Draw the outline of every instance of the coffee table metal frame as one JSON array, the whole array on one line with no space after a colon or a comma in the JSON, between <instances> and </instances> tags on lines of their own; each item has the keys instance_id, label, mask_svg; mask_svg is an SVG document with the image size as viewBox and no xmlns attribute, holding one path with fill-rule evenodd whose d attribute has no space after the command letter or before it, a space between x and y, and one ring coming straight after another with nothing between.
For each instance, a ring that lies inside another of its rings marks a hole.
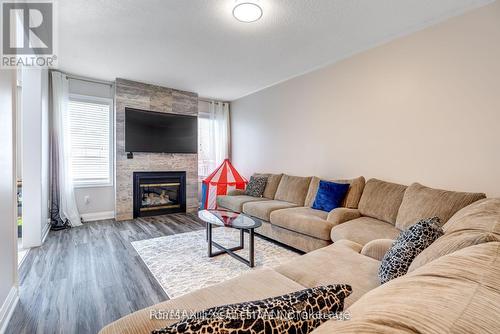
<instances>
[{"instance_id":1,"label":"coffee table metal frame","mask_svg":"<svg viewBox=\"0 0 500 334\"><path fill-rule=\"evenodd\" d=\"M198 217L206 223L206 237L208 244L208 257L213 257L224 254L228 254L235 259L251 267L255 267L255 229L261 226L262 222L259 220L241 213L223 210L202 210L198 212ZM213 225L230 228L239 229L240 231L239 245L234 247L227 248L218 243L213 240ZM249 257L247 259L235 253L237 251L245 248L245 244L244 235L246 231L249 236ZM235 221L230 224L224 221L224 217L218 215L222 213L232 215ZM217 248L219 250L213 251L213 247Z\"/></svg>"},{"instance_id":2,"label":"coffee table metal frame","mask_svg":"<svg viewBox=\"0 0 500 334\"><path fill-rule=\"evenodd\" d=\"M254 228L240 228L240 242L238 246L227 248L212 240L212 223L206 222L207 226L208 255L208 257L214 257L223 254L227 254L239 261L251 267L255 267L255 255L254 238L255 240L254 232ZM234 252L239 250L244 249L244 234L247 230L249 234L249 259L246 259L239 255ZM213 251L211 246L213 246L219 249L219 251Z\"/></svg>"}]
</instances>

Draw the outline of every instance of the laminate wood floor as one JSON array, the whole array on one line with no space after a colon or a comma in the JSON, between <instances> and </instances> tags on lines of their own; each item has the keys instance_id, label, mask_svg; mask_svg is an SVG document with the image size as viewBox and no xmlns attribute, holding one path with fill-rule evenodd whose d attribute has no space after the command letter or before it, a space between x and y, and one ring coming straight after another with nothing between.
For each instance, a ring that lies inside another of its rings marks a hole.
<instances>
[{"instance_id":1,"label":"laminate wood floor","mask_svg":"<svg viewBox=\"0 0 500 334\"><path fill-rule=\"evenodd\" d=\"M81 334L96 333L107 324L127 314L162 301L168 298L133 248L130 242L203 229L205 225L193 214L175 214L139 219L123 222L115 222L111 220L87 223L83 226L61 231L51 231L43 245L30 251L19 271L20 299L5 333L76 333Z\"/></svg>"}]
</instances>

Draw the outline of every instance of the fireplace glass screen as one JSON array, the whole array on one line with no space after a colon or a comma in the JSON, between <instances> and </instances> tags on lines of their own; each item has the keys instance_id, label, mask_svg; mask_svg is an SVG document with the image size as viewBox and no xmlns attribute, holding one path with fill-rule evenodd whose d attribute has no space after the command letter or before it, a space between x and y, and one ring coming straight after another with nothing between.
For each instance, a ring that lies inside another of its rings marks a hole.
<instances>
[{"instance_id":1,"label":"fireplace glass screen","mask_svg":"<svg viewBox=\"0 0 500 334\"><path fill-rule=\"evenodd\" d=\"M186 178L185 172L134 172L134 217L160 215L168 213L177 213L186 211L186 186L185 182Z\"/></svg>"},{"instance_id":2,"label":"fireplace glass screen","mask_svg":"<svg viewBox=\"0 0 500 334\"><path fill-rule=\"evenodd\" d=\"M179 197L180 183L169 183L147 184L140 184L141 198L141 211L148 211L161 209L176 208L180 208Z\"/></svg>"}]
</instances>

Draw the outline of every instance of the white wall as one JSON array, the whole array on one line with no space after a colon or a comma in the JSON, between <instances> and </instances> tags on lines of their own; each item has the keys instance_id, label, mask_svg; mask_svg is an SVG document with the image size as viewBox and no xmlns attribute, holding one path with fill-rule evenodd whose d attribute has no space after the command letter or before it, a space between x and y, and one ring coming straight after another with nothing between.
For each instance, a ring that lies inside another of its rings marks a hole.
<instances>
[{"instance_id":1,"label":"white wall","mask_svg":"<svg viewBox=\"0 0 500 334\"><path fill-rule=\"evenodd\" d=\"M232 102L232 148L235 167L247 176L256 171L283 172L300 175L317 175L323 177L352 177L363 175L408 184L415 181L434 187L467 191L484 191L490 196L500 196L500 38L500 1L422 31L352 57L338 63Z\"/></svg>"},{"instance_id":2,"label":"white wall","mask_svg":"<svg viewBox=\"0 0 500 334\"><path fill-rule=\"evenodd\" d=\"M0 70L0 141L2 148L0 151L0 266L0 332L3 332L9 317L18 299L16 283L17 279L17 258L15 229L16 223L15 204L15 164L14 141L14 114L12 101L14 97L15 88L15 72L12 70Z\"/></svg>"},{"instance_id":3,"label":"white wall","mask_svg":"<svg viewBox=\"0 0 500 334\"><path fill-rule=\"evenodd\" d=\"M49 225L49 148L48 71L39 69L27 69L22 71L22 107L23 111L22 122L22 157L23 165L22 169L23 193L23 248L41 246L43 238L48 231Z\"/></svg>"},{"instance_id":4,"label":"white wall","mask_svg":"<svg viewBox=\"0 0 500 334\"><path fill-rule=\"evenodd\" d=\"M16 95L16 102L17 108L16 106L17 111L16 116L16 172L17 178L21 179L22 177L22 126L23 125L22 120L22 70L17 68L16 73L16 84L17 88Z\"/></svg>"},{"instance_id":5,"label":"white wall","mask_svg":"<svg viewBox=\"0 0 500 334\"><path fill-rule=\"evenodd\" d=\"M109 186L93 187L79 187L75 188L75 195L79 211L84 220L90 220L114 217L114 198L115 194L113 185ZM70 79L69 86L69 90L70 94L73 94L114 99L114 87L110 85L91 82L72 79Z\"/></svg>"}]
</instances>

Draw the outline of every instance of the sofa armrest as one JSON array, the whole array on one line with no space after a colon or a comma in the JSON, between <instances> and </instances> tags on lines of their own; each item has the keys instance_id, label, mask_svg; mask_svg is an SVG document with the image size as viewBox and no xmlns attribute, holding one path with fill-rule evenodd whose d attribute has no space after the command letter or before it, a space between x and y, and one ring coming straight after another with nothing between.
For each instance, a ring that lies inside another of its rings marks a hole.
<instances>
[{"instance_id":1,"label":"sofa armrest","mask_svg":"<svg viewBox=\"0 0 500 334\"><path fill-rule=\"evenodd\" d=\"M350 220L352 220L361 217L361 215L358 209L353 209L345 208L341 207L343 208L337 208L333 210L328 214L327 221L334 223L334 226L341 224Z\"/></svg>"},{"instance_id":2,"label":"sofa armrest","mask_svg":"<svg viewBox=\"0 0 500 334\"><path fill-rule=\"evenodd\" d=\"M234 190L230 190L227 194L229 196L236 196L243 195L245 194L245 190L237 189L232 189Z\"/></svg>"},{"instance_id":3,"label":"sofa armrest","mask_svg":"<svg viewBox=\"0 0 500 334\"><path fill-rule=\"evenodd\" d=\"M334 245L337 247L345 247L350 249L357 253L360 253L363 247L363 246L353 241L347 240L348 239L343 239L335 242Z\"/></svg>"},{"instance_id":4,"label":"sofa armrest","mask_svg":"<svg viewBox=\"0 0 500 334\"><path fill-rule=\"evenodd\" d=\"M384 256L386 253L390 248L394 242L394 240L390 239L377 239L369 242L362 248L361 253L363 255L370 257L379 261L381 261Z\"/></svg>"}]
</instances>

